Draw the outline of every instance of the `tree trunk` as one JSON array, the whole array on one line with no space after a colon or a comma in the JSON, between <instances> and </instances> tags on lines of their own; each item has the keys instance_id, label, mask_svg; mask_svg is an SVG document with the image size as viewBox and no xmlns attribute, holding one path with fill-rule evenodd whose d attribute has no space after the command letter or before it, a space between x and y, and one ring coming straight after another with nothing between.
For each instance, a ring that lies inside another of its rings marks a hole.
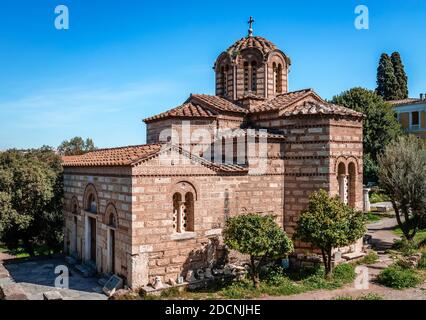
<instances>
[{"instance_id":1,"label":"tree trunk","mask_svg":"<svg viewBox=\"0 0 426 320\"><path fill-rule=\"evenodd\" d=\"M326 277L329 278L331 277L332 273L332 248L329 248L327 252L328 260L328 268L326 270Z\"/></svg>"},{"instance_id":2,"label":"tree trunk","mask_svg":"<svg viewBox=\"0 0 426 320\"><path fill-rule=\"evenodd\" d=\"M404 211L404 213L405 223L402 222L401 217L401 211L399 207L397 205L395 201L391 201L395 212L396 218L398 225L402 231L404 235L405 238L409 241L411 241L412 240L414 236L411 236L409 230L408 224L408 220L406 219L406 215Z\"/></svg>"},{"instance_id":3,"label":"tree trunk","mask_svg":"<svg viewBox=\"0 0 426 320\"><path fill-rule=\"evenodd\" d=\"M35 252L33 243L28 239L23 239L23 246L24 248L31 257L35 257Z\"/></svg>"},{"instance_id":4,"label":"tree trunk","mask_svg":"<svg viewBox=\"0 0 426 320\"><path fill-rule=\"evenodd\" d=\"M260 286L259 271L256 265L255 260L253 256L250 257L251 265L251 276L253 284L256 289L259 289Z\"/></svg>"}]
</instances>

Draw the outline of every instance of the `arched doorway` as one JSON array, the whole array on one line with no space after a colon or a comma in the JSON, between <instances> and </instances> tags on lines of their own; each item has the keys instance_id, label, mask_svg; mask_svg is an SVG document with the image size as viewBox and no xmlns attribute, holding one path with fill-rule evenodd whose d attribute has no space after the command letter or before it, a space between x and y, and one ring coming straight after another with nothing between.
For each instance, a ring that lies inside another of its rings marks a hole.
<instances>
[{"instance_id":1,"label":"arched doorway","mask_svg":"<svg viewBox=\"0 0 426 320\"><path fill-rule=\"evenodd\" d=\"M115 261L116 255L116 232L118 224L117 219L117 212L115 206L111 204L107 208L106 212L107 224L107 250L108 254L107 259L107 272L114 274L116 271L116 265Z\"/></svg>"},{"instance_id":2,"label":"arched doorway","mask_svg":"<svg viewBox=\"0 0 426 320\"><path fill-rule=\"evenodd\" d=\"M98 199L96 190L93 184L89 184L86 188L84 199L85 223L85 246L84 259L87 263L96 265L97 259L97 225L98 203Z\"/></svg>"}]
</instances>

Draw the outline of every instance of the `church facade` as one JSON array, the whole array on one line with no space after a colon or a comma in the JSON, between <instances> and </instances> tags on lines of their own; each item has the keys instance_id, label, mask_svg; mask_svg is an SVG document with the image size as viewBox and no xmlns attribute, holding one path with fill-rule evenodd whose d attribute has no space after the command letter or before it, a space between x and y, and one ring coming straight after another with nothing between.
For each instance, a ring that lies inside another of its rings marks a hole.
<instances>
[{"instance_id":1,"label":"church facade","mask_svg":"<svg viewBox=\"0 0 426 320\"><path fill-rule=\"evenodd\" d=\"M156 277L161 277L164 282L186 275L188 271L210 267L225 258L221 235L226 219L231 216L247 213L274 214L278 223L290 236L294 233L299 213L306 208L310 193L323 188L333 195L339 195L343 201L362 211L363 115L352 110L326 102L311 89L288 92L288 79L291 60L269 40L253 35L250 27L249 35L237 41L219 56L214 64L216 95L191 94L185 102L177 107L144 120L147 126L147 145L95 150L82 156L63 157L65 201L65 252L96 268L98 272L123 276L130 287L135 288L146 285ZM310 245L295 241L296 250L310 250ZM352 251L360 250L360 243L345 249Z\"/></svg>"}]
</instances>

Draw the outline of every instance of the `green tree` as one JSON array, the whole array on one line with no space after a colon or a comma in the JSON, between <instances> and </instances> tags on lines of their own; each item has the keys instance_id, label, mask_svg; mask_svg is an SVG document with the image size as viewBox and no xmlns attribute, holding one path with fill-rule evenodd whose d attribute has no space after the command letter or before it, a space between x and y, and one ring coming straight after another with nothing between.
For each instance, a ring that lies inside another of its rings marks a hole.
<instances>
[{"instance_id":1,"label":"green tree","mask_svg":"<svg viewBox=\"0 0 426 320\"><path fill-rule=\"evenodd\" d=\"M377 181L377 157L391 141L402 134L402 130L392 106L387 103L373 91L357 87L344 92L337 96L333 97L332 102L363 113L365 115L363 131L364 159L364 182Z\"/></svg>"},{"instance_id":2,"label":"green tree","mask_svg":"<svg viewBox=\"0 0 426 320\"><path fill-rule=\"evenodd\" d=\"M408 78L405 72L405 69L400 55L397 51L391 54L391 59L394 70L394 72L398 86L399 90L398 91L399 94L398 99L404 99L408 98L409 91L408 90Z\"/></svg>"},{"instance_id":3,"label":"green tree","mask_svg":"<svg viewBox=\"0 0 426 320\"><path fill-rule=\"evenodd\" d=\"M58 148L58 151L60 155L66 156L81 155L88 152L95 150L96 148L92 139L88 138L84 141L81 137L75 137L69 140L64 140Z\"/></svg>"},{"instance_id":4,"label":"green tree","mask_svg":"<svg viewBox=\"0 0 426 320\"><path fill-rule=\"evenodd\" d=\"M307 210L303 211L299 218L298 224L294 238L311 244L315 247L321 249L323 260L327 278L331 275L332 269L332 265L331 261L333 248L343 247L353 243L364 235L365 231L365 222L364 217L361 213L346 205L337 197L330 197L326 191L321 190L311 194Z\"/></svg>"},{"instance_id":5,"label":"green tree","mask_svg":"<svg viewBox=\"0 0 426 320\"><path fill-rule=\"evenodd\" d=\"M422 221L426 216L426 146L424 141L413 136L405 136L398 139L387 146L384 154L379 157L379 179L380 185L390 198L395 211L398 224L403 232L404 236L407 240L412 241Z\"/></svg>"},{"instance_id":6,"label":"green tree","mask_svg":"<svg viewBox=\"0 0 426 320\"><path fill-rule=\"evenodd\" d=\"M60 159L52 150L44 149L22 152L14 150L0 153L0 239L11 249L15 249L22 245L31 256L35 255L35 247L43 245L55 251L61 250L62 234L62 200L63 196L62 179L62 170L60 164Z\"/></svg>"},{"instance_id":7,"label":"green tree","mask_svg":"<svg viewBox=\"0 0 426 320\"><path fill-rule=\"evenodd\" d=\"M386 101L399 99L401 95L399 89L399 85L396 78L392 61L388 54L384 53L380 57L379 65L377 71L377 88L376 90L377 94L381 96Z\"/></svg>"},{"instance_id":8,"label":"green tree","mask_svg":"<svg viewBox=\"0 0 426 320\"><path fill-rule=\"evenodd\" d=\"M230 218L226 221L226 225L223 232L225 244L231 249L250 256L250 268L253 285L258 289L260 284L259 275L261 266L269 259L277 259L285 256L289 253L293 251L293 246L292 242L278 225L275 221L275 217L270 215L266 216L262 216L258 214L248 214Z\"/></svg>"}]
</instances>

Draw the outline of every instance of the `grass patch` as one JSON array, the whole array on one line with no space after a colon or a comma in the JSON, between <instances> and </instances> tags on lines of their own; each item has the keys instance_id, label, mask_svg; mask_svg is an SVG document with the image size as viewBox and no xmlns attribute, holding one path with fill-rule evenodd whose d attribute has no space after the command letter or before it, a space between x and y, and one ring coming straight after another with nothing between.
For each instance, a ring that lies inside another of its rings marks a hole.
<instances>
[{"instance_id":1,"label":"grass patch","mask_svg":"<svg viewBox=\"0 0 426 320\"><path fill-rule=\"evenodd\" d=\"M353 263L355 265L370 265L375 263L379 260L379 256L378 255L375 251L372 251L369 253L361 259Z\"/></svg>"},{"instance_id":2,"label":"grass patch","mask_svg":"<svg viewBox=\"0 0 426 320\"><path fill-rule=\"evenodd\" d=\"M367 220L367 222L375 222L380 221L383 217L381 215L373 213L374 212L369 212L365 214L365 216Z\"/></svg>"},{"instance_id":3,"label":"grass patch","mask_svg":"<svg viewBox=\"0 0 426 320\"><path fill-rule=\"evenodd\" d=\"M20 247L13 249L8 249L5 245L1 244L0 245L0 252L3 253L8 254L17 258L26 258L30 257L29 253L22 247ZM35 246L35 256L44 256L54 254L55 252L45 245Z\"/></svg>"},{"instance_id":4,"label":"grass patch","mask_svg":"<svg viewBox=\"0 0 426 320\"><path fill-rule=\"evenodd\" d=\"M422 256L418 264L418 268L420 269L424 269L422 270L426 269L426 252L424 252L423 251Z\"/></svg>"},{"instance_id":5,"label":"grass patch","mask_svg":"<svg viewBox=\"0 0 426 320\"><path fill-rule=\"evenodd\" d=\"M413 241L418 247L422 242L426 241L426 229L420 229L422 230L418 230L413 240ZM402 237L404 236L402 231L400 227L396 227L393 231L395 235Z\"/></svg>"},{"instance_id":6,"label":"grass patch","mask_svg":"<svg viewBox=\"0 0 426 320\"><path fill-rule=\"evenodd\" d=\"M383 300L383 297L377 294L373 293L369 293L355 298L351 296L338 296L333 299L334 300Z\"/></svg>"},{"instance_id":7,"label":"grass patch","mask_svg":"<svg viewBox=\"0 0 426 320\"><path fill-rule=\"evenodd\" d=\"M229 281L216 282L203 289L186 290L182 291L173 288L163 292L160 296L139 296L139 299L191 299L195 300L200 299L252 299L264 296L284 296L297 294L318 289L325 289L332 290L354 281L355 277L354 266L349 264L342 264L335 268L332 275L329 280L324 278L324 269L320 268L313 270L305 270L295 273L290 273L286 272L280 267L276 266L271 268L266 272L261 275L260 289L256 290L253 285L251 279L245 279L237 282ZM134 296L130 295L120 299L134 299Z\"/></svg>"},{"instance_id":8,"label":"grass patch","mask_svg":"<svg viewBox=\"0 0 426 320\"><path fill-rule=\"evenodd\" d=\"M420 284L422 280L415 270L402 267L399 265L392 265L382 271L379 275L377 279L378 283L379 283L388 287L396 289L403 289L408 288L415 287Z\"/></svg>"},{"instance_id":9,"label":"grass patch","mask_svg":"<svg viewBox=\"0 0 426 320\"><path fill-rule=\"evenodd\" d=\"M386 195L382 193L378 192L373 192L370 196L370 203L374 204L375 203L385 202L390 201L390 198Z\"/></svg>"}]
</instances>

